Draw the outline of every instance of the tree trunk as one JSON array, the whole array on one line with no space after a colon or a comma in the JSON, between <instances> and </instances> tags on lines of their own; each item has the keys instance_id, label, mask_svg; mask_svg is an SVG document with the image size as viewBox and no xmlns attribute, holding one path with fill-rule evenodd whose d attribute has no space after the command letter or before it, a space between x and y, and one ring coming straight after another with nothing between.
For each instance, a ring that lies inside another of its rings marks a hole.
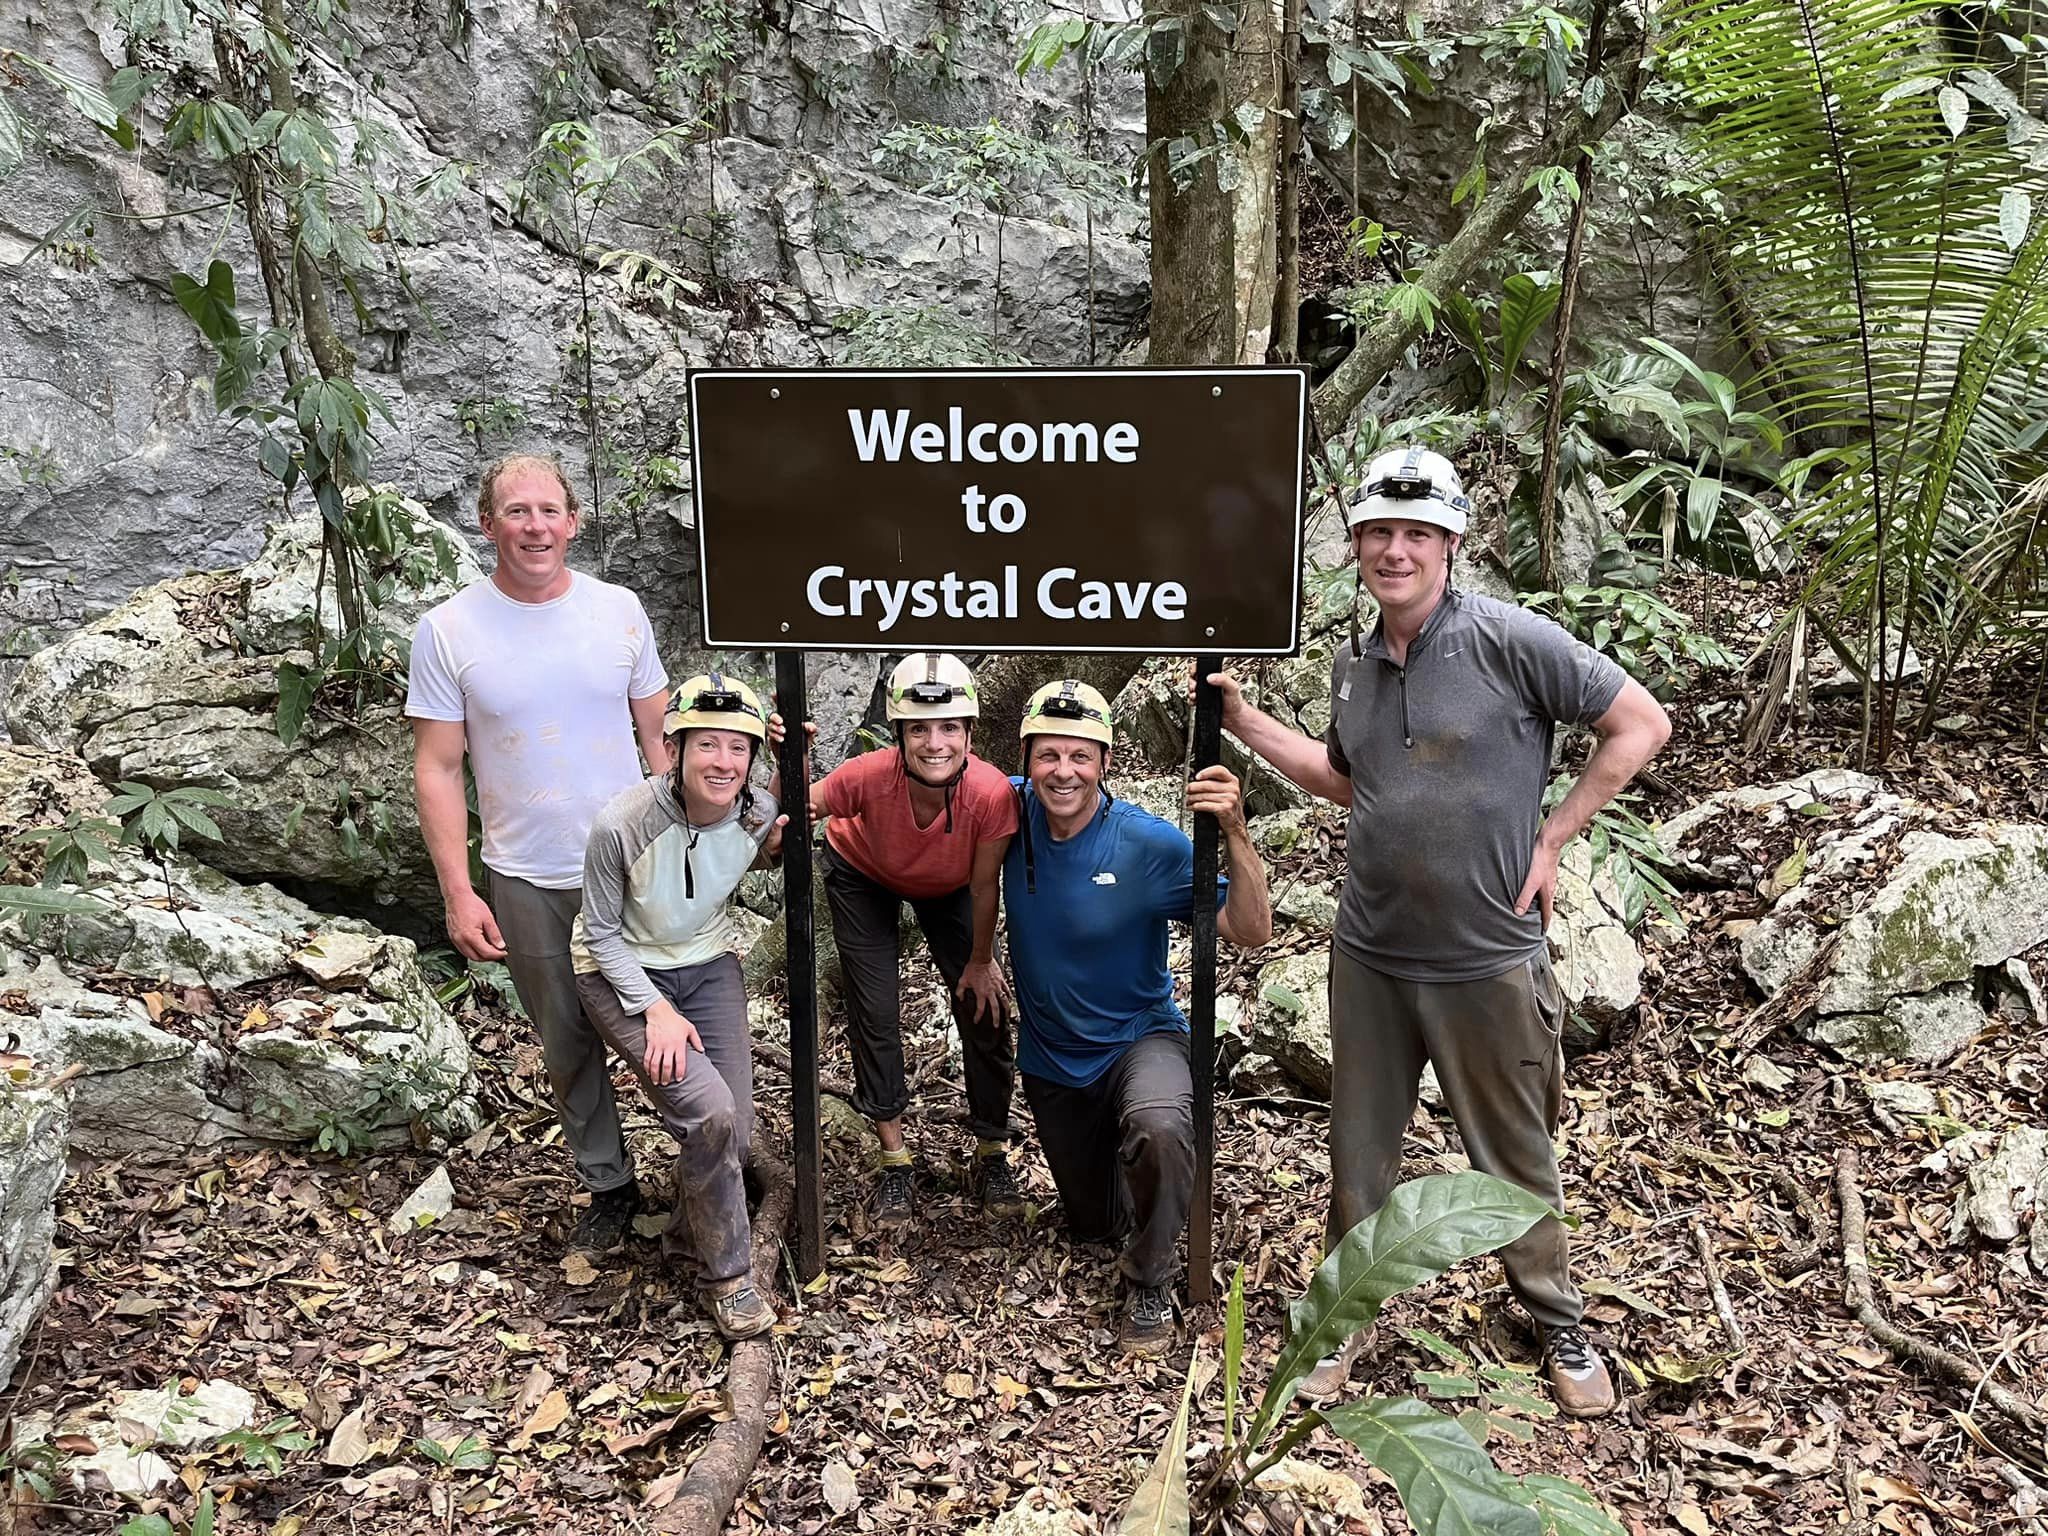
<instances>
[{"instance_id":1,"label":"tree trunk","mask_svg":"<svg viewBox=\"0 0 2048 1536\"><path fill-rule=\"evenodd\" d=\"M1434 295L1458 290L1486 258L1500 250L1536 204L1539 192L1529 182L1530 174L1541 167L1573 163L1584 146L1602 139L1632 106L1636 92L1640 60L1636 58L1620 71L1607 74L1599 110L1590 119L1577 110L1565 112L1526 166L1500 180L1464 226L1421 267L1417 282ZM1385 376L1422 332L1421 324L1388 312L1360 334L1352 351L1314 393L1315 421L1326 438L1338 435L1367 392Z\"/></svg>"},{"instance_id":2,"label":"tree trunk","mask_svg":"<svg viewBox=\"0 0 2048 1536\"><path fill-rule=\"evenodd\" d=\"M1161 86L1148 62L1146 92L1150 216L1152 304L1148 358L1153 365L1223 364L1235 361L1241 334L1236 310L1234 212L1230 195L1218 184L1219 155L1233 152L1216 142L1231 107L1227 85L1227 41L1195 0L1165 0L1155 15L1178 17L1186 55ZM1213 149L1196 163L1187 188L1178 188L1168 167L1175 141Z\"/></svg>"},{"instance_id":3,"label":"tree trunk","mask_svg":"<svg viewBox=\"0 0 2048 1536\"><path fill-rule=\"evenodd\" d=\"M1298 361L1300 286L1300 217L1299 213L1301 0L1284 0L1280 53L1280 126L1277 162L1276 235L1277 274L1268 361L1283 365Z\"/></svg>"}]
</instances>

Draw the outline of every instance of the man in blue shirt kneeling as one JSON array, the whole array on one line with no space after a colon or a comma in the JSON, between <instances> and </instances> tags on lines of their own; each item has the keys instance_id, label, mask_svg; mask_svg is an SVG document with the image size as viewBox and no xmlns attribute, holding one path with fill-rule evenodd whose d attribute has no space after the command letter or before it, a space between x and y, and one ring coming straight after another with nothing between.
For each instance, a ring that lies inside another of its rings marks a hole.
<instances>
[{"instance_id":1,"label":"man in blue shirt kneeling","mask_svg":"<svg viewBox=\"0 0 2048 1536\"><path fill-rule=\"evenodd\" d=\"M1128 1284L1119 1344L1130 1354L1164 1355L1175 1336L1170 1281L1193 1190L1194 1153L1187 1021L1175 1003L1167 962L1169 921L1192 921L1193 844L1176 826L1109 795L1104 786L1113 738L1109 705L1092 686L1065 679L1034 693L1020 727L1028 778L1020 781L1020 828L1004 859L1004 885L1019 1028L1017 1060L1027 1101L1072 1234L1078 1241L1123 1243L1119 1267ZM1220 879L1217 933L1242 948L1263 945L1273 932L1266 874L1248 836L1239 783L1227 769L1213 765L1188 785L1188 807L1220 820L1227 873Z\"/></svg>"}]
</instances>

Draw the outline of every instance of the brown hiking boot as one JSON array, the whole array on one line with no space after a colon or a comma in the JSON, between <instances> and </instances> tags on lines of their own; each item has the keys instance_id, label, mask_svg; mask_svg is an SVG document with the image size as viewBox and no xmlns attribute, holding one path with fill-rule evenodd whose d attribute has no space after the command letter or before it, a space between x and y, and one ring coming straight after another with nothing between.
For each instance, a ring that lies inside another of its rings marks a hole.
<instances>
[{"instance_id":1,"label":"brown hiking boot","mask_svg":"<svg viewBox=\"0 0 2048 1536\"><path fill-rule=\"evenodd\" d=\"M1582 1327L1576 1325L1548 1330L1544 1340L1543 1370L1561 1414L1586 1419L1603 1417L1615 1410L1616 1396L1611 1377Z\"/></svg>"},{"instance_id":2,"label":"brown hiking boot","mask_svg":"<svg viewBox=\"0 0 2048 1536\"><path fill-rule=\"evenodd\" d=\"M1336 1399L1345 1389L1356 1361L1370 1351L1376 1329L1376 1324L1348 1338L1335 1354L1323 1358L1302 1380L1297 1394L1311 1405L1323 1405Z\"/></svg>"},{"instance_id":3,"label":"brown hiking boot","mask_svg":"<svg viewBox=\"0 0 2048 1536\"><path fill-rule=\"evenodd\" d=\"M1119 1346L1125 1353L1147 1359L1156 1359L1165 1355L1172 1346L1175 1335L1172 1300L1167 1286L1132 1285L1119 1333Z\"/></svg>"},{"instance_id":4,"label":"brown hiking boot","mask_svg":"<svg viewBox=\"0 0 2048 1536\"><path fill-rule=\"evenodd\" d=\"M705 1288L701 1294L705 1308L720 1333L729 1340L741 1340L755 1337L771 1329L777 1321L777 1312L760 1295L747 1276Z\"/></svg>"},{"instance_id":5,"label":"brown hiking boot","mask_svg":"<svg viewBox=\"0 0 2048 1536\"><path fill-rule=\"evenodd\" d=\"M975 1166L981 1208L986 1215L998 1218L1018 1217L1026 1213L1026 1202L1004 1151L997 1151L987 1154L976 1154Z\"/></svg>"}]
</instances>

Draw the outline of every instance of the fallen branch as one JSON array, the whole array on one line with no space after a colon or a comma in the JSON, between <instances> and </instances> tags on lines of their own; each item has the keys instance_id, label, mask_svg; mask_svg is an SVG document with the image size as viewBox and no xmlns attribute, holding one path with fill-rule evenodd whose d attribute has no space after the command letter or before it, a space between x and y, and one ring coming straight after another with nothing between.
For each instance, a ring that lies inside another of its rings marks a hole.
<instances>
[{"instance_id":1,"label":"fallen branch","mask_svg":"<svg viewBox=\"0 0 2048 1536\"><path fill-rule=\"evenodd\" d=\"M1854 1146L1845 1146L1839 1151L1836 1182L1841 1212L1841 1237L1846 1305L1877 1341L1895 1355L1917 1363L1936 1377L1981 1396L2015 1425L2025 1429L2041 1445L2048 1448L2048 1422L2036 1409L1979 1372L1969 1360L1896 1327L1885 1318L1874 1302L1866 1249L1866 1215L1858 1181L1858 1157Z\"/></svg>"},{"instance_id":2,"label":"fallen branch","mask_svg":"<svg viewBox=\"0 0 2048 1536\"><path fill-rule=\"evenodd\" d=\"M1735 1314L1722 1278L1711 1240L1701 1221L1695 1216L1689 1223L1690 1232L1704 1269L1717 1315L1735 1351L1739 1354L1747 1351L1746 1338Z\"/></svg>"},{"instance_id":3,"label":"fallen branch","mask_svg":"<svg viewBox=\"0 0 2048 1536\"><path fill-rule=\"evenodd\" d=\"M727 1392L732 1418L718 1426L679 1487L675 1498L660 1514L655 1529L673 1536L716 1536L752 1472L766 1434L768 1405L773 1398L778 1374L773 1334L733 1344L728 1367ZM795 1196L793 1175L788 1165L757 1149L753 1166L765 1192L752 1224L752 1282L764 1297L773 1297Z\"/></svg>"},{"instance_id":4,"label":"fallen branch","mask_svg":"<svg viewBox=\"0 0 2048 1536\"><path fill-rule=\"evenodd\" d=\"M789 1053L781 1048L757 1039L752 1046L755 1059L776 1068L787 1078L792 1074L793 1066ZM920 1110L918 1118L928 1122L972 1126L971 1116L966 1110L956 1107L942 1110ZM840 1099L851 1104L854 1098L854 1087L842 1080L820 1076L818 1085L820 1093ZM913 1085L913 1092L922 1087L924 1079L921 1072L919 1081Z\"/></svg>"}]
</instances>

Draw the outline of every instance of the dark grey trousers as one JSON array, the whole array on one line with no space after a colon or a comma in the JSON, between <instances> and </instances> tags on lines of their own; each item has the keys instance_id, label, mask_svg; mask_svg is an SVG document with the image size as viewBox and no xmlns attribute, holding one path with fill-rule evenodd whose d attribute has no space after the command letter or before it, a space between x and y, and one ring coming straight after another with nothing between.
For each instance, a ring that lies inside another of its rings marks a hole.
<instances>
[{"instance_id":1,"label":"dark grey trousers","mask_svg":"<svg viewBox=\"0 0 2048 1536\"><path fill-rule=\"evenodd\" d=\"M854 1108L873 1121L894 1121L904 1115L909 1099L901 1031L898 918L905 898L867 876L828 845L823 848L824 881L845 982L854 1072ZM973 1005L958 998L957 985L972 954L972 897L964 887L948 895L909 901L948 989L951 1012L961 1039L970 1127L979 1138L1007 1139L1016 1059L1007 1018L973 1019Z\"/></svg>"},{"instance_id":2,"label":"dark grey trousers","mask_svg":"<svg viewBox=\"0 0 2048 1536\"><path fill-rule=\"evenodd\" d=\"M506 948L506 963L522 1005L536 1027L557 1111L582 1184L596 1193L631 1183L635 1173L621 1127L605 1045L581 1008L570 953L571 928L580 909L581 889L553 890L493 871L488 875L489 901Z\"/></svg>"},{"instance_id":3,"label":"dark grey trousers","mask_svg":"<svg viewBox=\"0 0 2048 1536\"><path fill-rule=\"evenodd\" d=\"M1174 1273L1177 1243L1186 1224L1194 1184L1193 1095L1186 1034L1161 1032L1140 1038L1094 1083L1080 1089L1026 1073L1022 1083L1071 1233L1078 1242L1125 1242L1119 1265L1132 1282L1147 1286L1165 1285Z\"/></svg>"},{"instance_id":4,"label":"dark grey trousers","mask_svg":"<svg viewBox=\"0 0 2048 1536\"><path fill-rule=\"evenodd\" d=\"M751 1234L742 1173L749 1154L754 1121L750 1036L741 961L729 953L699 966L646 970L649 981L697 1029L704 1050L688 1050L682 1078L656 1086L647 1075L645 1014L625 1014L613 989L600 973L575 978L586 1011L607 1042L628 1062L678 1147L676 1204L663 1243L673 1254L686 1236L709 1284L749 1274Z\"/></svg>"},{"instance_id":5,"label":"dark grey trousers","mask_svg":"<svg viewBox=\"0 0 2048 1536\"><path fill-rule=\"evenodd\" d=\"M1416 1105L1423 1066L1432 1063L1472 1167L1524 1187L1562 1212L1563 1190L1553 1144L1563 1093L1562 998L1547 957L1536 958L1491 979L1454 983L1421 983L1386 976L1333 948L1330 988L1333 1082L1331 1120L1332 1201L1326 1227L1327 1246L1382 1206L1398 1180L1403 1136ZM1544 1329L1577 1324L1583 1313L1582 1297L1570 1278L1566 1228L1548 1217L1500 1253L1510 1284L1534 1320Z\"/></svg>"}]
</instances>

